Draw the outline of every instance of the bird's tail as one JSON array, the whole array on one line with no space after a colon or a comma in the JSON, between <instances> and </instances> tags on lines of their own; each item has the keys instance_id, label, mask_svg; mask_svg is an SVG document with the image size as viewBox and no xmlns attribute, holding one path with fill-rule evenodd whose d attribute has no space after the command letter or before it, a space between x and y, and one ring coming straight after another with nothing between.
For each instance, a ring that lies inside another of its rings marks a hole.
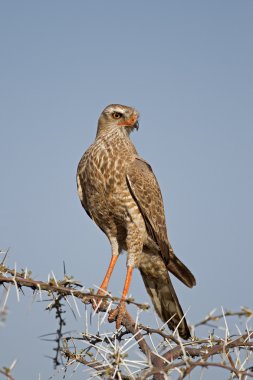
<instances>
[{"instance_id":1,"label":"bird's tail","mask_svg":"<svg viewBox=\"0 0 253 380\"><path fill-rule=\"evenodd\" d=\"M181 307L171 281L166 267L161 257L157 254L143 253L142 256L139 267L146 289L152 300L156 312L163 322L167 322L168 326L173 330L177 328L180 336L184 339L188 339L191 335Z\"/></svg>"},{"instance_id":2,"label":"bird's tail","mask_svg":"<svg viewBox=\"0 0 253 380\"><path fill-rule=\"evenodd\" d=\"M188 268L174 255L174 257L170 258L169 262L167 266L167 269L187 286L191 288L196 285L196 281L194 276Z\"/></svg>"},{"instance_id":3,"label":"bird's tail","mask_svg":"<svg viewBox=\"0 0 253 380\"><path fill-rule=\"evenodd\" d=\"M196 285L196 281L194 276L191 272L181 261L175 254L171 245L169 243L169 261L167 267L168 270L187 286L191 288Z\"/></svg>"}]
</instances>

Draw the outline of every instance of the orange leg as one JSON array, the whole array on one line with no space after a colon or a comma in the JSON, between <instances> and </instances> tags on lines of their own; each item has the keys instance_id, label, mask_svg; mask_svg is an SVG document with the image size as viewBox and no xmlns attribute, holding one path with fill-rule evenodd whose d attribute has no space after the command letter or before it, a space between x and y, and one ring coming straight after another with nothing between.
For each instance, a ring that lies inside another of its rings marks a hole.
<instances>
[{"instance_id":1,"label":"orange leg","mask_svg":"<svg viewBox=\"0 0 253 380\"><path fill-rule=\"evenodd\" d=\"M111 276L116 263L119 255L112 255L110 263L105 276L103 281L100 287L99 291L103 290L107 290L107 287ZM103 293L100 294L104 294L104 291Z\"/></svg>"},{"instance_id":2,"label":"orange leg","mask_svg":"<svg viewBox=\"0 0 253 380\"><path fill-rule=\"evenodd\" d=\"M124 302L127 296L131 281L132 277L133 267L128 266L127 268L127 272L124 286L122 294L121 301L123 301Z\"/></svg>"},{"instance_id":3,"label":"orange leg","mask_svg":"<svg viewBox=\"0 0 253 380\"><path fill-rule=\"evenodd\" d=\"M105 295L106 293L107 287L114 268L118 258L118 255L112 255L111 258L111 260L107 270L106 274L102 283L97 293L99 295ZM102 310L106 308L106 301L102 302L102 300L98 298L94 298L93 307L94 310L101 308ZM98 304L100 304L99 308L98 305Z\"/></svg>"},{"instance_id":4,"label":"orange leg","mask_svg":"<svg viewBox=\"0 0 253 380\"><path fill-rule=\"evenodd\" d=\"M109 318L109 322L111 322L116 319L116 329L119 329L126 310L125 301L125 300L127 296L131 281L132 277L132 273L134 268L130 266L127 267L127 272L124 286L120 303L118 307L110 314Z\"/></svg>"}]
</instances>

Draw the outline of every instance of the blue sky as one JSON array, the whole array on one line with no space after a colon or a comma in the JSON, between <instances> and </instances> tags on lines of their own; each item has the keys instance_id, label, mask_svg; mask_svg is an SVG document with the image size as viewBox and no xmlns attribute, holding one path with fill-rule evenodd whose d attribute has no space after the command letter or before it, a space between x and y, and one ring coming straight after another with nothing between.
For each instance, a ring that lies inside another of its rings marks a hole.
<instances>
[{"instance_id":1,"label":"blue sky","mask_svg":"<svg viewBox=\"0 0 253 380\"><path fill-rule=\"evenodd\" d=\"M51 270L59 277L63 274L62 263L64 259L68 271L88 287L100 284L110 257L110 246L106 239L81 208L76 192L75 173L79 159L95 137L97 120L102 109L111 102L135 106L141 112L140 129L132 137L141 156L151 164L162 188L170 239L176 253L193 271L197 279L197 286L191 290L174 281L182 305L185 310L190 306L189 321L195 323L213 308L238 309L244 305L252 308L252 202L253 84L252 1L138 1L42 1L23 1L0 2L0 95L1 99L0 120L0 166L1 170L0 225L2 249L10 247L8 264L19 268L30 267L37 279L46 279ZM30 292L18 305L13 289L9 303L10 313L5 327L0 330L0 339L5 341L5 352L1 356L0 367L18 358L15 375L23 379L29 369L32 378L47 379L52 372L50 361L43 356L51 353L49 347L38 339L38 335L53 331L55 324L53 316L47 316L40 304L31 305ZM112 279L110 289L116 296L122 291L126 256L122 256ZM137 269L130 291L138 301L149 301ZM28 345L33 346L36 354L31 363L28 351L21 339L25 331Z\"/></svg>"}]
</instances>

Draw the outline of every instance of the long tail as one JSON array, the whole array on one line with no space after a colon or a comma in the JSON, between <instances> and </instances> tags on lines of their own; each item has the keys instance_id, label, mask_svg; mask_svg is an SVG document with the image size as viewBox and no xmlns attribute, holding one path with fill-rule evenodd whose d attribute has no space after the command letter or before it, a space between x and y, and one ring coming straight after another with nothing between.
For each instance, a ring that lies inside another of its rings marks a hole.
<instances>
[{"instance_id":1,"label":"long tail","mask_svg":"<svg viewBox=\"0 0 253 380\"><path fill-rule=\"evenodd\" d=\"M180 336L184 339L188 339L191 335L181 307L171 281L166 267L161 257L157 254L143 253L139 267L146 289L152 300L156 312L163 322L167 322L168 326L173 330L177 328Z\"/></svg>"},{"instance_id":2,"label":"long tail","mask_svg":"<svg viewBox=\"0 0 253 380\"><path fill-rule=\"evenodd\" d=\"M167 264L167 269L181 281L187 286L191 288L196 285L196 281L194 276L191 272L177 257L178 256L174 256L174 257L170 259L168 266Z\"/></svg>"},{"instance_id":3,"label":"long tail","mask_svg":"<svg viewBox=\"0 0 253 380\"><path fill-rule=\"evenodd\" d=\"M169 262L167 266L167 269L181 281L187 286L191 288L196 285L196 281L194 276L188 268L181 262L179 258L175 255L171 245L169 243Z\"/></svg>"}]
</instances>

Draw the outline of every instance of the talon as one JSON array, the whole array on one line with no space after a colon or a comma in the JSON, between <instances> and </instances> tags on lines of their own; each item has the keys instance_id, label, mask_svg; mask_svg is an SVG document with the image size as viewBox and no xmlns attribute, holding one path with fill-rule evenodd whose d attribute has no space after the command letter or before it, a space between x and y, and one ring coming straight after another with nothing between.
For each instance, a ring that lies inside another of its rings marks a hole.
<instances>
[{"instance_id":1,"label":"talon","mask_svg":"<svg viewBox=\"0 0 253 380\"><path fill-rule=\"evenodd\" d=\"M93 310L97 312L102 311L106 311L109 303L108 302L108 301L95 296L92 301L92 306ZM99 289L97 293L97 295L106 295L106 293L103 289Z\"/></svg>"},{"instance_id":2,"label":"talon","mask_svg":"<svg viewBox=\"0 0 253 380\"><path fill-rule=\"evenodd\" d=\"M111 323L116 320L116 329L119 330L123 319L125 315L126 311L126 309L125 302L123 301L117 306L118 307L110 312L109 311L108 322Z\"/></svg>"}]
</instances>

